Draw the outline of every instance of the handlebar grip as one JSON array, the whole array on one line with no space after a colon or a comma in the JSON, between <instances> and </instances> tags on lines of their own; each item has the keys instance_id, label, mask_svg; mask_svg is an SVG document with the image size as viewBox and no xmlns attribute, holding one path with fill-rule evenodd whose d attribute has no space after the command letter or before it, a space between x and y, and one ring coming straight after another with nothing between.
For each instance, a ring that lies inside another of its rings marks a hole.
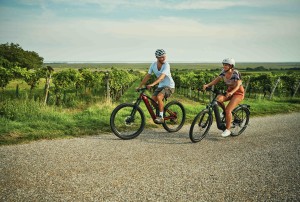
<instances>
[{"instance_id":1,"label":"handlebar grip","mask_svg":"<svg viewBox=\"0 0 300 202\"><path fill-rule=\"evenodd\" d=\"M208 91L212 91L212 87L208 87L204 90Z\"/></svg>"},{"instance_id":2,"label":"handlebar grip","mask_svg":"<svg viewBox=\"0 0 300 202\"><path fill-rule=\"evenodd\" d=\"M143 87L145 88L141 88L137 89L137 92L141 92L147 90L147 87Z\"/></svg>"}]
</instances>

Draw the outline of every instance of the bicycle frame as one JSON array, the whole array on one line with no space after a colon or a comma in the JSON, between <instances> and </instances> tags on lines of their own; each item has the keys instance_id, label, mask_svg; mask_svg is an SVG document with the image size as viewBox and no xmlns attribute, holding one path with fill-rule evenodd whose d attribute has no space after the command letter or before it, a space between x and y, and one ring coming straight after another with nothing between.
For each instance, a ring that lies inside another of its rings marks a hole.
<instances>
[{"instance_id":1,"label":"bicycle frame","mask_svg":"<svg viewBox=\"0 0 300 202\"><path fill-rule=\"evenodd\" d=\"M201 141L208 133L213 123L213 116L215 116L217 128L224 131L226 128L226 117L221 118L220 109L221 108L224 115L225 109L218 104L217 97L220 95L224 95L224 91L212 90L211 88L207 88L204 90L213 92L213 99L207 104L206 109L201 110L195 117L192 123L190 128L189 135L191 141L195 143ZM230 128L232 129L230 133L231 136L237 136L241 134L246 128L249 122L250 106L245 104L240 104L232 110L232 118Z\"/></svg>"},{"instance_id":2,"label":"bicycle frame","mask_svg":"<svg viewBox=\"0 0 300 202\"><path fill-rule=\"evenodd\" d=\"M220 115L219 109L219 105L216 99L217 97L220 93L213 92L215 93L215 95L212 101L208 104L206 108L208 109L210 114L214 114L212 112L213 110L216 120L217 128L220 130L225 130L226 128L226 124L222 122Z\"/></svg>"},{"instance_id":3,"label":"bicycle frame","mask_svg":"<svg viewBox=\"0 0 300 202\"><path fill-rule=\"evenodd\" d=\"M148 88L144 88L140 89L141 92L139 96L134 104L135 106L131 114L131 117L134 117L137 108L140 104L142 100L144 102L146 107L148 111L151 116L152 120L154 121L158 115L159 114L156 114L151 106L152 105L157 111L158 109L158 104L151 98L144 93L144 91ZM168 109L168 113L172 115L164 117L164 120L168 120L177 118L177 117L176 113L174 113Z\"/></svg>"}]
</instances>

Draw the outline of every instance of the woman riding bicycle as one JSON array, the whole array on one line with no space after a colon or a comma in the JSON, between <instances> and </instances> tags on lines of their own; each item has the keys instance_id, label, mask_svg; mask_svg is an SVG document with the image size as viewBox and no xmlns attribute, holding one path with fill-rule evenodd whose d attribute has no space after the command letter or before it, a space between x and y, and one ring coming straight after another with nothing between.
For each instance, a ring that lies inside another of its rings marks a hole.
<instances>
[{"instance_id":1,"label":"woman riding bicycle","mask_svg":"<svg viewBox=\"0 0 300 202\"><path fill-rule=\"evenodd\" d=\"M203 85L203 90L204 90L208 87L215 85L220 81L223 80L227 86L228 87L226 93L226 95L219 95L217 98L218 103L222 108L225 112L226 128L227 129L222 132L222 137L226 137L230 135L231 133L230 129L231 127L232 115L232 111L244 98L244 89L242 85L242 82L240 73L235 69L234 70L235 64L235 60L232 58L227 58L222 61L223 67L223 69L219 76L214 79L214 80L207 84ZM225 101L229 101L228 105L225 108L224 102L227 102Z\"/></svg>"},{"instance_id":2,"label":"woman riding bicycle","mask_svg":"<svg viewBox=\"0 0 300 202\"><path fill-rule=\"evenodd\" d=\"M152 96L152 99L156 101L158 103L159 109L159 115L160 116L155 119L155 123L164 123L163 114L163 110L164 106L163 99L169 97L173 92L174 94L175 87L175 83L171 75L170 68L170 66L168 62L166 62L166 52L162 49L157 49L155 53L155 55L157 59L157 61L153 62L150 67L148 73L144 78L140 84L138 88L140 88L147 83L147 82L150 78L152 73L156 74L157 79L152 83L146 86L149 89L157 84L159 84L157 88L154 92Z\"/></svg>"}]
</instances>

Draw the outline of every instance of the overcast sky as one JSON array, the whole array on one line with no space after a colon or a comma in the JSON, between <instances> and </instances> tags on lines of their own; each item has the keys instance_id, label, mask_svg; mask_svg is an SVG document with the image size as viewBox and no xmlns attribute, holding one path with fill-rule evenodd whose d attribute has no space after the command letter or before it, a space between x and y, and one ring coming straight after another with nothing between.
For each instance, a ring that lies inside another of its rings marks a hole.
<instances>
[{"instance_id":1,"label":"overcast sky","mask_svg":"<svg viewBox=\"0 0 300 202\"><path fill-rule=\"evenodd\" d=\"M169 62L219 62L226 57L233 57L238 62L300 62L300 0L189 0L185 1L173 0L27 0L0 0L0 43L18 43L23 49L37 52L46 61L78 61L103 62L107 61L114 62L124 61L129 62L147 62L155 60L154 53L157 48L162 48L166 50Z\"/></svg>"}]
</instances>

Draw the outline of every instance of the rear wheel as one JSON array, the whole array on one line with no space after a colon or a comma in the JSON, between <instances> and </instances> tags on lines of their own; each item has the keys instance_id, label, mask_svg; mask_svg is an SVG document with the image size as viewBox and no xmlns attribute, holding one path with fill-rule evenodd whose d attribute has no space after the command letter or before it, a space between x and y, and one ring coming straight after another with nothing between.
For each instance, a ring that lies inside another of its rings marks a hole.
<instances>
[{"instance_id":1,"label":"rear wheel","mask_svg":"<svg viewBox=\"0 0 300 202\"><path fill-rule=\"evenodd\" d=\"M170 101L164 108L164 114L165 120L163 124L162 124L165 129L169 132L176 132L180 130L184 124L186 115L185 110L183 106L180 102L176 101Z\"/></svg>"},{"instance_id":2,"label":"rear wheel","mask_svg":"<svg viewBox=\"0 0 300 202\"><path fill-rule=\"evenodd\" d=\"M241 134L247 127L249 122L250 114L250 113L249 109L245 106L238 106L237 108L233 110L232 115L232 122L231 135L233 136L237 136Z\"/></svg>"},{"instance_id":3,"label":"rear wheel","mask_svg":"<svg viewBox=\"0 0 300 202\"><path fill-rule=\"evenodd\" d=\"M113 111L110 118L110 125L113 132L116 136L120 138L125 140L130 139L132 139L138 136L143 130L145 126L145 117L143 112L139 106L135 108L134 104L131 104L125 103L116 107Z\"/></svg>"},{"instance_id":4,"label":"rear wheel","mask_svg":"<svg viewBox=\"0 0 300 202\"><path fill-rule=\"evenodd\" d=\"M201 141L207 134L212 124L212 115L207 108L206 110L201 111L194 119L191 125L189 133L189 138L190 136L191 141L195 143Z\"/></svg>"}]
</instances>

